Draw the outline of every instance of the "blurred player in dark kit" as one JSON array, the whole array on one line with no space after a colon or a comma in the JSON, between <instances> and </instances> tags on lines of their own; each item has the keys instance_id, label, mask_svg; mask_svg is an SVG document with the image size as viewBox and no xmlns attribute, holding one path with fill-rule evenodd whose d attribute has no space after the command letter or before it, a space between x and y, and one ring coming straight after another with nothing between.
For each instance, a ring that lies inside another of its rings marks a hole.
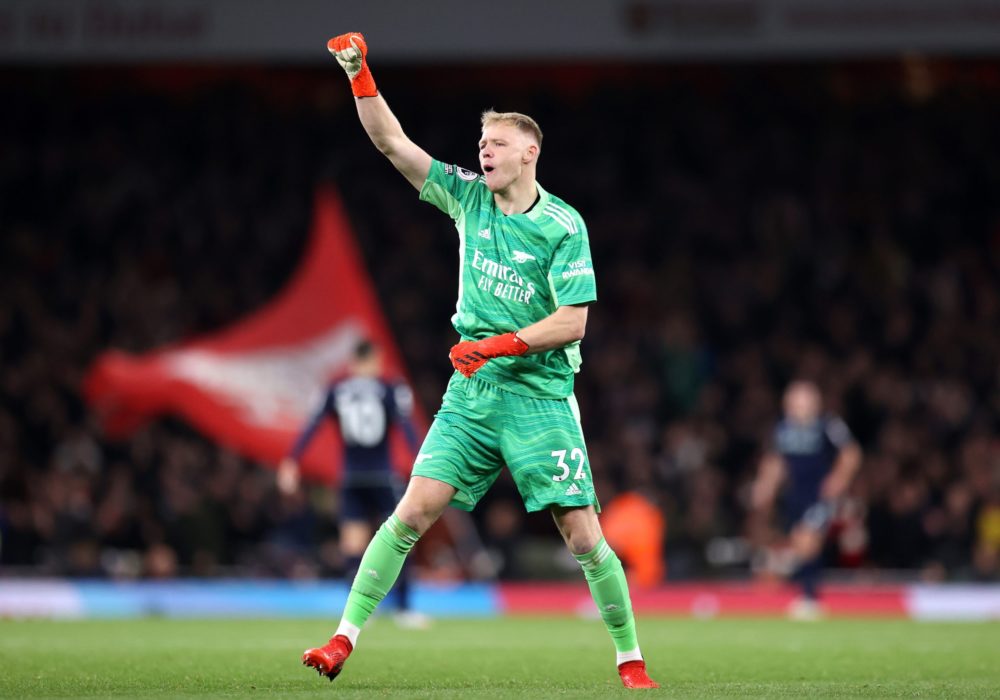
<instances>
[{"instance_id":1,"label":"blurred player in dark kit","mask_svg":"<svg viewBox=\"0 0 1000 700\"><path fill-rule=\"evenodd\" d=\"M818 594L823 544L838 503L844 496L861 463L862 452L846 424L837 416L824 413L819 387L811 381L797 380L788 385L783 398L783 417L774 428L771 444L761 461L752 493L752 504L756 515L765 519L780 496L782 526L788 534L787 547L782 557L772 557L772 569L790 576L800 587L801 597L794 602L788 613L795 619L816 619L821 615Z\"/></svg>"},{"instance_id":2,"label":"blurred player in dark kit","mask_svg":"<svg viewBox=\"0 0 1000 700\"><path fill-rule=\"evenodd\" d=\"M411 449L416 452L418 440L411 418L413 401L411 389L403 383L386 381L382 376L382 360L380 350L369 341L361 341L355 349L349 376L330 385L325 394L323 402L297 440L289 455L279 466L277 481L280 491L293 494L299 487L299 460L324 419L330 418L338 425L344 447L340 505L340 544L347 565L346 578L353 581L365 549L373 533L372 523L382 521L391 514L402 492L401 485L392 468L389 446L390 429L395 424L400 426ZM411 609L409 577L405 568L395 586L398 606L397 623L407 627L424 627L428 621L425 616Z\"/></svg>"}]
</instances>

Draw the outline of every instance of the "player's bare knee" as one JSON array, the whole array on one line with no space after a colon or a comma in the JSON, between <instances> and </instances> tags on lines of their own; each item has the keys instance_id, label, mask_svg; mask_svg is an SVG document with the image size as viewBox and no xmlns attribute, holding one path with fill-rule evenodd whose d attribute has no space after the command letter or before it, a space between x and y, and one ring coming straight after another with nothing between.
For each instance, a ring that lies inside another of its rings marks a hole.
<instances>
[{"instance_id":1,"label":"player's bare knee","mask_svg":"<svg viewBox=\"0 0 1000 700\"><path fill-rule=\"evenodd\" d=\"M566 538L567 547L573 555L581 555L592 551L600 541L600 537L595 537L583 535Z\"/></svg>"},{"instance_id":2,"label":"player's bare knee","mask_svg":"<svg viewBox=\"0 0 1000 700\"><path fill-rule=\"evenodd\" d=\"M453 487L446 483L422 477L413 477L410 482L405 493L396 508L395 514L402 522L422 535L438 519L456 491Z\"/></svg>"},{"instance_id":3,"label":"player's bare knee","mask_svg":"<svg viewBox=\"0 0 1000 700\"><path fill-rule=\"evenodd\" d=\"M581 508L568 508L554 505L551 510L558 529L571 553L579 555L589 552L597 546L603 536L597 516L592 506Z\"/></svg>"},{"instance_id":4,"label":"player's bare knee","mask_svg":"<svg viewBox=\"0 0 1000 700\"><path fill-rule=\"evenodd\" d=\"M798 528L792 532L790 539L790 543L793 550L798 557L802 559L811 559L818 555L822 547L822 538L820 534L814 530L806 528Z\"/></svg>"},{"instance_id":5,"label":"player's bare knee","mask_svg":"<svg viewBox=\"0 0 1000 700\"><path fill-rule=\"evenodd\" d=\"M440 511L431 508L425 503L417 499L408 499L404 496L395 510L395 516L406 525L422 535L427 531L440 515Z\"/></svg>"}]
</instances>

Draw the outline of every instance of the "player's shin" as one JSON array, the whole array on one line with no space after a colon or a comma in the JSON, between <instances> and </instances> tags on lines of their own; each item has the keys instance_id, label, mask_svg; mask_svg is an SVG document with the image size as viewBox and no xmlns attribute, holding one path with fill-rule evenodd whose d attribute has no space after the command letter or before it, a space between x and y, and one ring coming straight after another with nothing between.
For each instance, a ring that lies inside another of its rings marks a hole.
<instances>
[{"instance_id":1,"label":"player's shin","mask_svg":"<svg viewBox=\"0 0 1000 700\"><path fill-rule=\"evenodd\" d=\"M818 557L801 563L791 578L799 584L801 589L803 598L807 600L814 601L818 600L818 591L821 569L820 558Z\"/></svg>"},{"instance_id":2,"label":"player's shin","mask_svg":"<svg viewBox=\"0 0 1000 700\"><path fill-rule=\"evenodd\" d=\"M344 614L337 633L347 636L352 645L356 644L358 634L368 618L392 587L399 575L406 557L419 538L419 534L392 514L378 530L363 555L346 604Z\"/></svg>"},{"instance_id":3,"label":"player's shin","mask_svg":"<svg viewBox=\"0 0 1000 700\"><path fill-rule=\"evenodd\" d=\"M616 647L617 657L617 664L642 659L637 639L634 617L624 570L618 557L603 538L594 549L584 554L575 556L582 567L593 598Z\"/></svg>"}]
</instances>

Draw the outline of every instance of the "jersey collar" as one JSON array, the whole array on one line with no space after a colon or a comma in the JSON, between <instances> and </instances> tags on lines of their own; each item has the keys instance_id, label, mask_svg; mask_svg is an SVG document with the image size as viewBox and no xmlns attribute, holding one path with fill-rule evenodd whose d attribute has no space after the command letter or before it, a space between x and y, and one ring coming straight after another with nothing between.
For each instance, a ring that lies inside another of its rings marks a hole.
<instances>
[{"instance_id":1,"label":"jersey collar","mask_svg":"<svg viewBox=\"0 0 1000 700\"><path fill-rule=\"evenodd\" d=\"M544 213L544 209L551 197L547 191L536 181L536 186L538 193L538 200L530 210L524 214L530 220L534 222Z\"/></svg>"}]
</instances>

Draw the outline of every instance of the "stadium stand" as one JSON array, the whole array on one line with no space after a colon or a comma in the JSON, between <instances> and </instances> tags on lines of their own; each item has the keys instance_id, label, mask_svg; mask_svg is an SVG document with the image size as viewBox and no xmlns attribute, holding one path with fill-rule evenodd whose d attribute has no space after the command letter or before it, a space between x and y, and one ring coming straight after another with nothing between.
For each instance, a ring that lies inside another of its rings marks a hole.
<instances>
[{"instance_id":1,"label":"stadium stand","mask_svg":"<svg viewBox=\"0 0 1000 700\"><path fill-rule=\"evenodd\" d=\"M710 546L745 534L746 490L786 381L801 372L819 378L831 406L846 419L865 449L865 461L828 556L835 565L868 573L904 569L926 580L995 581L1000 575L1000 197L1000 134L1000 68L970 60L950 64L951 76L930 94L908 95L891 64L749 66L632 67L629 80L657 91L628 90L599 70L552 70L526 95L501 77L478 87L467 75L428 101L411 85L434 80L430 69L381 69L379 84L415 140L440 159L474 166L478 111L491 106L527 111L547 130L539 181L578 207L589 224L600 299L591 316L577 388L599 493L607 503L619 492L638 491L661 509L667 522L664 555L670 579L726 577L747 569L745 559L719 565ZM452 233L371 150L332 71L252 69L9 68L0 73L0 521L2 572L117 578L239 574L304 578L338 573L334 499L323 489L301 497L277 497L271 471L217 447L174 420L156 422L125 443L106 442L79 398L79 381L90 360L109 346L139 352L219 327L256 308L282 286L303 248L315 184L331 180L340 188L422 402L432 412L447 378L455 255ZM529 577L519 544L550 529L523 515L510 480L499 483L476 515L488 546L503 554L504 578Z\"/></svg>"}]
</instances>

